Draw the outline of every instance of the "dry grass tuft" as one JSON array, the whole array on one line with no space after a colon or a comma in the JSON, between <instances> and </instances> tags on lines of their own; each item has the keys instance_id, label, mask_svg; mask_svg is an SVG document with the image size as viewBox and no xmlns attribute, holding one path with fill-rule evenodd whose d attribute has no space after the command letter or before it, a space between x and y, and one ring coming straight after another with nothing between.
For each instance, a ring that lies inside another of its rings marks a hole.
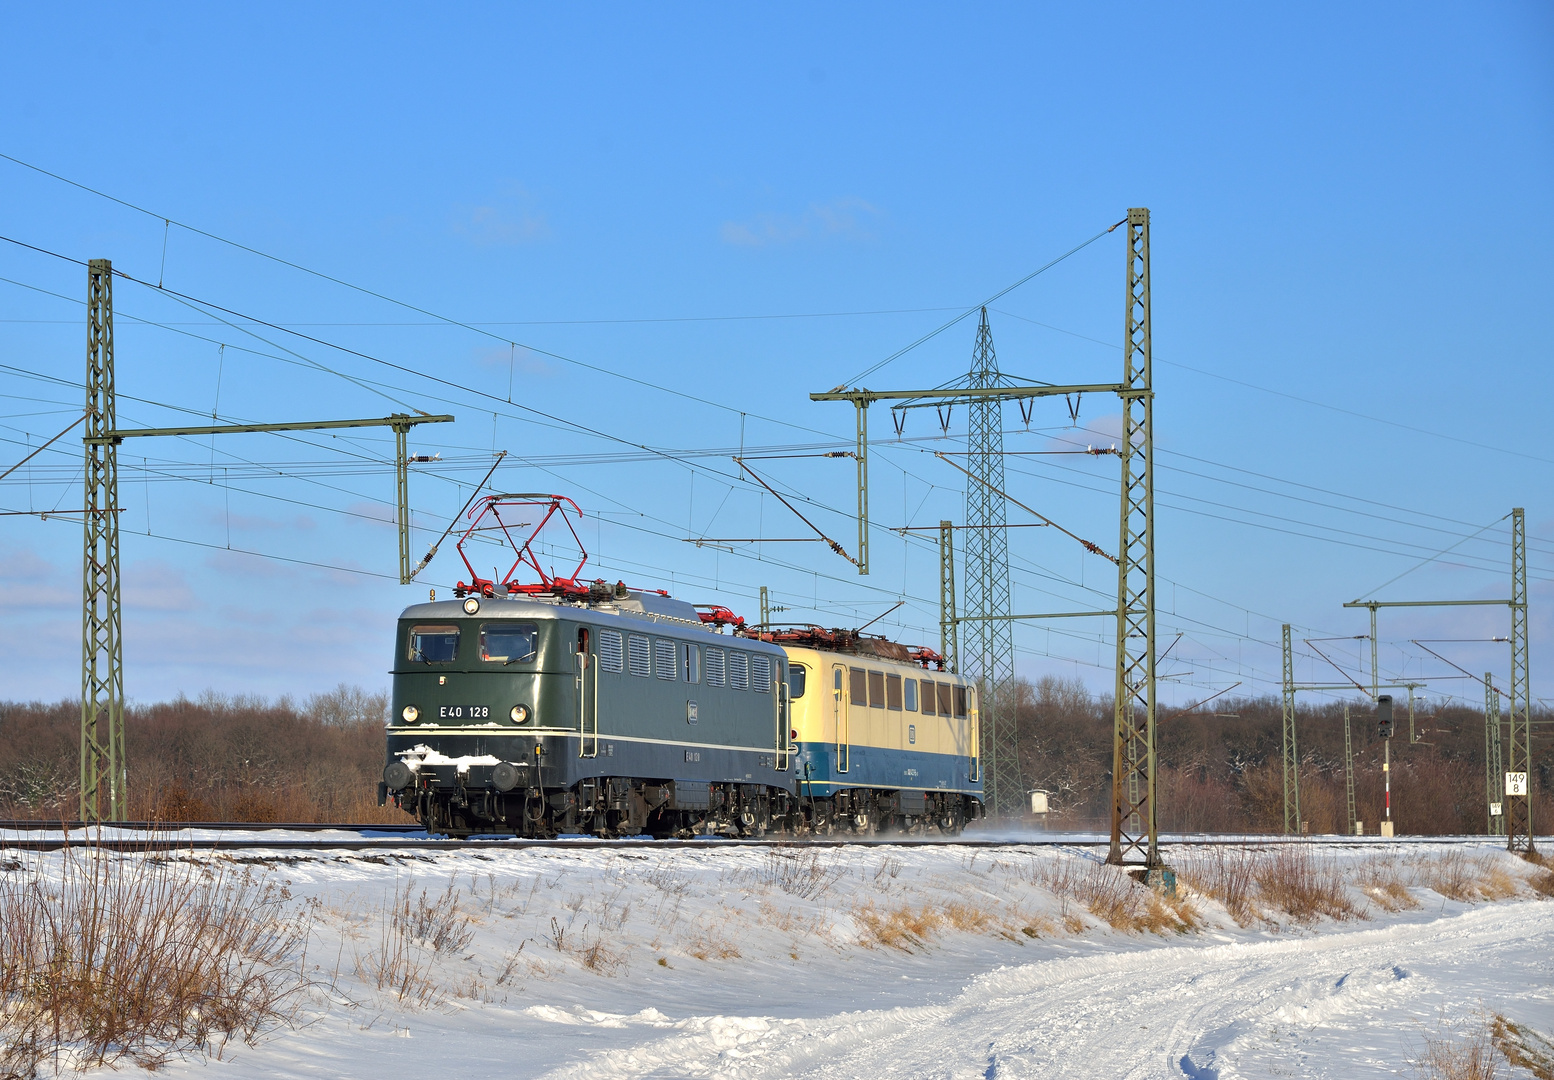
<instances>
[{"instance_id":1,"label":"dry grass tuft","mask_svg":"<svg viewBox=\"0 0 1554 1080\"><path fill-rule=\"evenodd\" d=\"M91 848L65 851L57 884L35 876L0 877L0 1034L0 1075L32 1076L48 1061L57 1073L113 1064L123 1058L151 1070L183 1051L218 1055L233 1037L252 1043L262 1031L294 1020L297 995L305 988L304 948L313 911L289 912L285 887L257 878L251 870L213 869L135 854L124 857Z\"/></svg>"},{"instance_id":2,"label":"dry grass tuft","mask_svg":"<svg viewBox=\"0 0 1554 1080\"><path fill-rule=\"evenodd\" d=\"M1336 866L1330 863L1319 863L1303 845L1287 845L1266 853L1256 860L1254 872L1259 898L1300 923L1310 923L1322 915L1339 921L1355 918L1358 914L1347 895L1343 879Z\"/></svg>"},{"instance_id":3,"label":"dry grass tuft","mask_svg":"<svg viewBox=\"0 0 1554 1080\"><path fill-rule=\"evenodd\" d=\"M925 905L915 910L909 905L881 910L870 903L852 913L865 932L864 944L870 947L878 945L909 952L926 945L927 938L945 922L944 916Z\"/></svg>"},{"instance_id":4,"label":"dry grass tuft","mask_svg":"<svg viewBox=\"0 0 1554 1080\"><path fill-rule=\"evenodd\" d=\"M1426 1036L1423 1054L1414 1061L1416 1075L1423 1080L1493 1080L1497 1073L1498 1058L1487 1025L1470 1034L1457 1036L1443 1028L1437 1035Z\"/></svg>"},{"instance_id":5,"label":"dry grass tuft","mask_svg":"<svg viewBox=\"0 0 1554 1080\"><path fill-rule=\"evenodd\" d=\"M393 994L400 1003L426 1008L439 998L439 988L432 976L432 956L411 928L412 894L414 883L412 879L396 889L394 900L377 912L378 940L374 947L355 956L355 969L358 978L370 983L379 991Z\"/></svg>"},{"instance_id":6,"label":"dry grass tuft","mask_svg":"<svg viewBox=\"0 0 1554 1080\"><path fill-rule=\"evenodd\" d=\"M823 859L820 849L798 849L774 847L767 851L765 861L755 874L761 884L778 888L791 895L810 900L822 898L844 874L846 870L837 865L834 858Z\"/></svg>"},{"instance_id":7,"label":"dry grass tuft","mask_svg":"<svg viewBox=\"0 0 1554 1080\"><path fill-rule=\"evenodd\" d=\"M1253 902L1256 862L1253 853L1244 848L1230 848L1218 847L1181 861L1177 868L1178 878L1195 890L1220 902L1238 925L1246 927L1259 915Z\"/></svg>"},{"instance_id":8,"label":"dry grass tuft","mask_svg":"<svg viewBox=\"0 0 1554 1080\"><path fill-rule=\"evenodd\" d=\"M624 968L627 960L625 951L612 948L606 944L601 936L596 936L592 941L582 945L576 951L577 957L586 969L603 975L612 975Z\"/></svg>"},{"instance_id":9,"label":"dry grass tuft","mask_svg":"<svg viewBox=\"0 0 1554 1080\"><path fill-rule=\"evenodd\" d=\"M925 947L933 934L949 930L977 933L995 931L1006 937L1012 937L1013 928L1003 923L990 910L959 902L951 902L938 907L924 904L916 908L909 905L881 909L870 903L851 913L863 931L862 942L867 947L883 946L909 952ZM1038 936L1040 932L1055 933L1055 927L1047 920L1038 917L1032 920L1024 920L1023 931L1028 937Z\"/></svg>"},{"instance_id":10,"label":"dry grass tuft","mask_svg":"<svg viewBox=\"0 0 1554 1080\"><path fill-rule=\"evenodd\" d=\"M995 923L993 915L986 909L956 902L952 902L943 906L939 913L946 924L952 929L965 932L983 932Z\"/></svg>"},{"instance_id":11,"label":"dry grass tuft","mask_svg":"<svg viewBox=\"0 0 1554 1080\"><path fill-rule=\"evenodd\" d=\"M1518 886L1516 881L1493 855L1470 856L1458 850L1420 861L1416 866L1416 875L1418 880L1444 897L1455 901L1472 903L1481 899L1490 900L1505 899L1517 895Z\"/></svg>"},{"instance_id":12,"label":"dry grass tuft","mask_svg":"<svg viewBox=\"0 0 1554 1080\"><path fill-rule=\"evenodd\" d=\"M1045 916L1035 915L1024 920L1024 924L1020 928L1020 932L1027 937L1032 939L1044 936L1055 936L1058 931L1057 925Z\"/></svg>"},{"instance_id":13,"label":"dry grass tuft","mask_svg":"<svg viewBox=\"0 0 1554 1080\"><path fill-rule=\"evenodd\" d=\"M1418 876L1423 883L1443 897L1460 902L1468 902L1477 899L1476 883L1477 877L1473 863L1461 852L1453 851L1421 862L1418 867Z\"/></svg>"},{"instance_id":14,"label":"dry grass tuft","mask_svg":"<svg viewBox=\"0 0 1554 1080\"><path fill-rule=\"evenodd\" d=\"M1554 898L1554 871L1545 871L1535 874L1528 883L1534 891L1543 897Z\"/></svg>"},{"instance_id":15,"label":"dry grass tuft","mask_svg":"<svg viewBox=\"0 0 1554 1080\"><path fill-rule=\"evenodd\" d=\"M1419 902L1410 891L1404 878L1402 868L1396 859L1374 857L1362 863L1356 868L1354 880L1357 886L1369 899L1388 912L1419 908Z\"/></svg>"},{"instance_id":16,"label":"dry grass tuft","mask_svg":"<svg viewBox=\"0 0 1554 1080\"><path fill-rule=\"evenodd\" d=\"M1427 1037L1424 1057L1416 1063L1416 1074L1429 1080L1493 1080L1497 1072L1497 1062L1493 1049L1485 1039L1475 1038L1465 1042Z\"/></svg>"},{"instance_id":17,"label":"dry grass tuft","mask_svg":"<svg viewBox=\"0 0 1554 1080\"><path fill-rule=\"evenodd\" d=\"M424 888L412 901L410 892L414 882L410 881L402 895L396 895L395 918L401 921L410 938L437 953L458 953L463 951L473 939L475 932L468 916L460 911L460 899L452 881L443 893L432 899Z\"/></svg>"},{"instance_id":18,"label":"dry grass tuft","mask_svg":"<svg viewBox=\"0 0 1554 1080\"><path fill-rule=\"evenodd\" d=\"M1120 868L1076 859L1066 859L1037 872L1042 884L1060 897L1076 899L1092 914L1115 929L1128 932L1185 933L1199 925L1199 912L1185 897L1167 898L1141 886ZM1083 930L1083 920L1064 912L1064 923L1072 934Z\"/></svg>"},{"instance_id":19,"label":"dry grass tuft","mask_svg":"<svg viewBox=\"0 0 1554 1080\"><path fill-rule=\"evenodd\" d=\"M1526 1069L1540 1080L1554 1080L1554 1043L1540 1034L1497 1014L1492 1019L1489 1029L1492 1043L1512 1066Z\"/></svg>"},{"instance_id":20,"label":"dry grass tuft","mask_svg":"<svg viewBox=\"0 0 1554 1080\"><path fill-rule=\"evenodd\" d=\"M822 913L806 913L763 900L758 908L760 921L784 933L805 936L814 936L824 932L826 925L826 916Z\"/></svg>"},{"instance_id":21,"label":"dry grass tuft","mask_svg":"<svg viewBox=\"0 0 1554 1080\"><path fill-rule=\"evenodd\" d=\"M576 957L585 969L604 975L613 975L627 966L628 955L626 949L613 947L605 942L602 932L596 930L592 938L588 937L589 923L585 923L580 931L573 932L572 924L563 925L553 916L550 920L549 944L558 952ZM582 907L580 897L574 911Z\"/></svg>"},{"instance_id":22,"label":"dry grass tuft","mask_svg":"<svg viewBox=\"0 0 1554 1080\"><path fill-rule=\"evenodd\" d=\"M1486 866L1478 887L1481 895L1487 900L1497 900L1506 899L1516 896L1519 890L1516 880L1502 867L1493 865Z\"/></svg>"},{"instance_id":23,"label":"dry grass tuft","mask_svg":"<svg viewBox=\"0 0 1554 1080\"><path fill-rule=\"evenodd\" d=\"M690 955L703 961L737 959L742 955L736 944L731 940L709 930L698 934L690 939L685 946L685 951Z\"/></svg>"}]
</instances>

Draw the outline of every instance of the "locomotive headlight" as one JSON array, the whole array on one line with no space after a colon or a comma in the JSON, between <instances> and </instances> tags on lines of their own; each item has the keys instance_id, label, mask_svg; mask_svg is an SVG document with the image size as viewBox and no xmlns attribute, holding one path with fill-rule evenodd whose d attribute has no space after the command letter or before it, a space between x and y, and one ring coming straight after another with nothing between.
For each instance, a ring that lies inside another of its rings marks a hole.
<instances>
[{"instance_id":1,"label":"locomotive headlight","mask_svg":"<svg viewBox=\"0 0 1554 1080\"><path fill-rule=\"evenodd\" d=\"M530 711L527 705L523 704L517 704L510 709L510 717L514 723L524 723L529 719Z\"/></svg>"},{"instance_id":2,"label":"locomotive headlight","mask_svg":"<svg viewBox=\"0 0 1554 1080\"><path fill-rule=\"evenodd\" d=\"M415 723L419 717L419 711L417 707L413 705L408 705L403 708L401 713L403 720L407 723Z\"/></svg>"},{"instance_id":3,"label":"locomotive headlight","mask_svg":"<svg viewBox=\"0 0 1554 1080\"><path fill-rule=\"evenodd\" d=\"M469 597L463 601L463 609L465 613L472 616L476 614L480 607L479 600L475 597Z\"/></svg>"}]
</instances>

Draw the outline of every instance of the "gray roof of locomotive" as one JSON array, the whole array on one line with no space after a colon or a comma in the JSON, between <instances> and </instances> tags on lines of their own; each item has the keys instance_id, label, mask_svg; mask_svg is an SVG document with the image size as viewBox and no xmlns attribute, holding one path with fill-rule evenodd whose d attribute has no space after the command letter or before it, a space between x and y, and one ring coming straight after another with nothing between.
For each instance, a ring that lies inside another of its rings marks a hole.
<instances>
[{"instance_id":1,"label":"gray roof of locomotive","mask_svg":"<svg viewBox=\"0 0 1554 1080\"><path fill-rule=\"evenodd\" d=\"M473 617L464 611L462 598L411 605L402 611L400 619L443 620L473 618L530 619L585 618L603 625L617 625L623 628L641 629L644 624L724 638L752 651L782 653L780 646L754 639L726 636L701 620L694 606L684 601L654 593L631 591L624 597L594 601L542 596L524 596L479 598L480 608Z\"/></svg>"}]
</instances>

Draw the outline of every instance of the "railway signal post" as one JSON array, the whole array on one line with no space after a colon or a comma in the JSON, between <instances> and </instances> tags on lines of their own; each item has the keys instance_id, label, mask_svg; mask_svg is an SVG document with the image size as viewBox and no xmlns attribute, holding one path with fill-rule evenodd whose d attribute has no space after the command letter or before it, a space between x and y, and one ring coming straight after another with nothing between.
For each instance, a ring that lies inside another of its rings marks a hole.
<instances>
[{"instance_id":1,"label":"railway signal post","mask_svg":"<svg viewBox=\"0 0 1554 1080\"><path fill-rule=\"evenodd\" d=\"M1347 608L1369 608L1371 615L1373 685L1375 681L1376 610L1384 607L1509 606L1511 615L1511 676L1509 692L1510 722L1503 808L1507 850L1520 853L1534 853L1532 812L1531 773L1530 677L1528 655L1528 617L1525 518L1524 507L1511 509L1511 599L1481 599L1426 601L1392 601L1356 600L1343 604Z\"/></svg>"}]
</instances>

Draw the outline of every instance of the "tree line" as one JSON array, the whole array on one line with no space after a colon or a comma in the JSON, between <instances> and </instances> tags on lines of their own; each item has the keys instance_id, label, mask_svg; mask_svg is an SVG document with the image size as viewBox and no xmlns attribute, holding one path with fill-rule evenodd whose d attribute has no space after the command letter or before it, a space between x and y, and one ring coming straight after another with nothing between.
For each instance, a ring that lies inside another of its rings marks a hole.
<instances>
[{"instance_id":1,"label":"tree line","mask_svg":"<svg viewBox=\"0 0 1554 1080\"><path fill-rule=\"evenodd\" d=\"M1157 786L1160 828L1165 831L1278 832L1283 829L1282 704L1277 697L1218 698L1198 709L1178 716L1161 707L1157 721ZM1013 691L1021 752L1022 776L1028 788L1049 790L1053 828L1109 828L1114 710L1111 697L1091 695L1080 681L1048 676L1033 682L1016 680ZM1411 743L1406 698L1398 703L1392 750L1392 816L1399 834L1431 835L1484 833L1486 829L1485 725L1482 710L1459 704L1418 703ZM1347 829L1343 701L1297 698L1296 723L1301 815L1310 834L1341 833ZM1383 741L1379 736L1370 701L1350 701L1357 817L1373 835L1384 815ZM1534 710L1534 824L1545 831L1554 823L1554 750L1549 741L1551 711L1541 706Z\"/></svg>"},{"instance_id":2,"label":"tree line","mask_svg":"<svg viewBox=\"0 0 1554 1080\"><path fill-rule=\"evenodd\" d=\"M133 820L289 822L407 822L402 812L375 805L383 763L388 694L344 685L301 701L215 694L127 708L125 726L129 770L128 815ZM1157 727L1159 823L1163 831L1279 832L1283 826L1281 706L1277 697L1218 698L1197 710L1177 716L1163 708ZM1022 777L1027 788L1050 791L1050 828L1109 828L1114 716L1111 698L1091 694L1079 680L1050 677L1013 683ZM1410 743L1406 705L1400 702L1392 755L1393 819L1400 834L1472 834L1486 831L1483 712L1456 704L1419 706ZM49 704L0 703L0 817L57 821L78 816L80 706L72 700ZM1342 702L1302 699L1297 706L1301 815L1310 833L1341 833L1347 827ZM1357 814L1372 834L1382 817L1383 749L1369 703L1353 702L1351 708ZM1547 736L1553 715L1542 707L1534 712L1534 823L1545 830L1554 824L1554 750Z\"/></svg>"}]
</instances>

